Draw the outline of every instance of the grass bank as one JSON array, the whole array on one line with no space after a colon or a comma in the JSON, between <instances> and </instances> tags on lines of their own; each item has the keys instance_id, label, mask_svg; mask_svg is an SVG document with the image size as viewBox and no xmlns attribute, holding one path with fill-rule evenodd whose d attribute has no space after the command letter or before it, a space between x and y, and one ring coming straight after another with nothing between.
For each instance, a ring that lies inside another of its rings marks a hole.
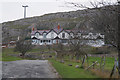
<instances>
[{"instance_id":1,"label":"grass bank","mask_svg":"<svg viewBox=\"0 0 120 80\"><path fill-rule=\"evenodd\" d=\"M24 59L17 56L11 56L15 54L18 55L19 55L19 52L15 52L14 49L15 48L3 48L2 51L2 59L0 59L0 60L5 61L13 61L20 60L24 60ZM38 53L39 51L39 49L32 49L32 50L28 52L29 53ZM27 53L26 53L26 54L27 54Z\"/></svg>"},{"instance_id":2,"label":"grass bank","mask_svg":"<svg viewBox=\"0 0 120 80\"><path fill-rule=\"evenodd\" d=\"M55 59L51 59L49 60L57 71L62 77L63 78L99 78L99 77L95 75L88 71L86 71L82 68L75 68L75 65L80 65L80 63L72 62L66 61L65 63L61 63L58 61L53 60ZM68 64L72 64L72 66L68 66Z\"/></svg>"},{"instance_id":3,"label":"grass bank","mask_svg":"<svg viewBox=\"0 0 120 80\"><path fill-rule=\"evenodd\" d=\"M2 49L2 61L10 61L23 60L22 58L18 57L11 56L11 54L20 54L18 52L14 52L14 49L12 48L6 48Z\"/></svg>"},{"instance_id":4,"label":"grass bank","mask_svg":"<svg viewBox=\"0 0 120 80\"><path fill-rule=\"evenodd\" d=\"M72 61L67 60L69 59L65 59L65 63L61 63L58 61L54 60L54 58L49 60L52 64L53 66L62 77L63 78L109 78L109 76L112 70L114 63L114 58L110 57L106 57L105 60L105 62L104 71L100 70L100 67L101 57L89 57L88 60L88 64L86 60L85 65L87 69L88 65L91 65L93 62L98 61L97 65L94 66L94 70L93 68L92 70L93 67L91 67L89 71L84 70L86 69L80 68L75 68L76 64L77 65L81 66L81 62L79 62L79 63L74 60ZM68 66L68 64L72 64L72 66Z\"/></svg>"},{"instance_id":5,"label":"grass bank","mask_svg":"<svg viewBox=\"0 0 120 80\"><path fill-rule=\"evenodd\" d=\"M105 60L105 65L104 69L109 70L111 71L114 65L115 58L110 57L106 57ZM93 63L93 61L98 61L98 68L99 68L101 61L101 57L90 57L88 58L89 62L89 65ZM87 63L87 62L86 61L86 63Z\"/></svg>"}]
</instances>

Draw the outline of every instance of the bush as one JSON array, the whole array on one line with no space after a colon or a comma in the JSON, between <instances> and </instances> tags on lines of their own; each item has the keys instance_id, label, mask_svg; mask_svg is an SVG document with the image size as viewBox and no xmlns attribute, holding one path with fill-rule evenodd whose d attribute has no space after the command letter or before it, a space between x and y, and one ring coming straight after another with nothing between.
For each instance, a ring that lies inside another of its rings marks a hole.
<instances>
[{"instance_id":1,"label":"bush","mask_svg":"<svg viewBox=\"0 0 120 80\"><path fill-rule=\"evenodd\" d=\"M16 42L16 48L15 46L14 51L17 51L21 53L21 55L19 55L24 57L25 53L31 50L32 48L31 40L18 40L20 41Z\"/></svg>"}]
</instances>

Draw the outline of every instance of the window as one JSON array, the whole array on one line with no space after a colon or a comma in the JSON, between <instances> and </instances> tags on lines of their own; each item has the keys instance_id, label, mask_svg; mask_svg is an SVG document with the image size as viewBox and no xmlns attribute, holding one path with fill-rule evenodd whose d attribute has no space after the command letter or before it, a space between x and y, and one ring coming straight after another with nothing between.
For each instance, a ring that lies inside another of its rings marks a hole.
<instances>
[{"instance_id":1,"label":"window","mask_svg":"<svg viewBox=\"0 0 120 80\"><path fill-rule=\"evenodd\" d=\"M48 40L45 41L48 42Z\"/></svg>"},{"instance_id":2,"label":"window","mask_svg":"<svg viewBox=\"0 0 120 80\"><path fill-rule=\"evenodd\" d=\"M67 43L67 40L62 40L62 43Z\"/></svg>"},{"instance_id":3,"label":"window","mask_svg":"<svg viewBox=\"0 0 120 80\"><path fill-rule=\"evenodd\" d=\"M50 39L49 42L50 44Z\"/></svg>"},{"instance_id":4,"label":"window","mask_svg":"<svg viewBox=\"0 0 120 80\"><path fill-rule=\"evenodd\" d=\"M43 38L46 38L46 33L43 33Z\"/></svg>"},{"instance_id":5,"label":"window","mask_svg":"<svg viewBox=\"0 0 120 80\"><path fill-rule=\"evenodd\" d=\"M41 44L43 42L41 39Z\"/></svg>"},{"instance_id":6,"label":"window","mask_svg":"<svg viewBox=\"0 0 120 80\"><path fill-rule=\"evenodd\" d=\"M82 36L81 35L81 33L78 33L78 37Z\"/></svg>"},{"instance_id":7,"label":"window","mask_svg":"<svg viewBox=\"0 0 120 80\"><path fill-rule=\"evenodd\" d=\"M81 36L81 33L78 33L78 36Z\"/></svg>"},{"instance_id":8,"label":"window","mask_svg":"<svg viewBox=\"0 0 120 80\"><path fill-rule=\"evenodd\" d=\"M70 38L73 38L73 33L70 33Z\"/></svg>"},{"instance_id":9,"label":"window","mask_svg":"<svg viewBox=\"0 0 120 80\"><path fill-rule=\"evenodd\" d=\"M65 38L65 33L62 33L62 38Z\"/></svg>"},{"instance_id":10,"label":"window","mask_svg":"<svg viewBox=\"0 0 120 80\"><path fill-rule=\"evenodd\" d=\"M45 42L45 40L42 41Z\"/></svg>"},{"instance_id":11,"label":"window","mask_svg":"<svg viewBox=\"0 0 120 80\"><path fill-rule=\"evenodd\" d=\"M51 38L54 38L54 33L52 31L51 36Z\"/></svg>"},{"instance_id":12,"label":"window","mask_svg":"<svg viewBox=\"0 0 120 80\"><path fill-rule=\"evenodd\" d=\"M39 38L39 33L36 33L36 37Z\"/></svg>"}]
</instances>

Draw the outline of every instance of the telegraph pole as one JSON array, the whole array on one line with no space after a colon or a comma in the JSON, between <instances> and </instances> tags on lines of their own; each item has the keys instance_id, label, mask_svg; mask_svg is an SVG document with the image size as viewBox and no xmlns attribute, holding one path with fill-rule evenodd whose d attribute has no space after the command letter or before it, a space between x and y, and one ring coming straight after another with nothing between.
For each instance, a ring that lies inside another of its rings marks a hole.
<instances>
[{"instance_id":1,"label":"telegraph pole","mask_svg":"<svg viewBox=\"0 0 120 80\"><path fill-rule=\"evenodd\" d=\"M28 7L28 5L22 6L24 9L24 18L26 18L26 7Z\"/></svg>"},{"instance_id":2,"label":"telegraph pole","mask_svg":"<svg viewBox=\"0 0 120 80\"><path fill-rule=\"evenodd\" d=\"M120 31L118 31L118 67L119 75L118 77L120 78L120 40L119 42L120 36ZM118 0L118 30L120 29L120 0Z\"/></svg>"}]
</instances>

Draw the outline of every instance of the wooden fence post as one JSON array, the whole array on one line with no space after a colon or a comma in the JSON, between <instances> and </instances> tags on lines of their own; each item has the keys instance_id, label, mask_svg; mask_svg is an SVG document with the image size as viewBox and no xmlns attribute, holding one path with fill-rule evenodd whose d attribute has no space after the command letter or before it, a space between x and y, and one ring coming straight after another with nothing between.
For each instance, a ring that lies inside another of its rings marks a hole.
<instances>
[{"instance_id":1,"label":"wooden fence post","mask_svg":"<svg viewBox=\"0 0 120 80\"><path fill-rule=\"evenodd\" d=\"M104 62L102 66L103 71L104 70L105 62L105 55L104 58Z\"/></svg>"},{"instance_id":2,"label":"wooden fence post","mask_svg":"<svg viewBox=\"0 0 120 80\"><path fill-rule=\"evenodd\" d=\"M117 64L117 59L115 58L114 66L113 67L112 71L110 75L110 79L115 72L116 72Z\"/></svg>"},{"instance_id":3,"label":"wooden fence post","mask_svg":"<svg viewBox=\"0 0 120 80\"><path fill-rule=\"evenodd\" d=\"M100 69L102 69L103 57L102 55L100 66Z\"/></svg>"},{"instance_id":4,"label":"wooden fence post","mask_svg":"<svg viewBox=\"0 0 120 80\"><path fill-rule=\"evenodd\" d=\"M105 56L102 56L101 62L100 65L100 69L102 69L103 71L105 64Z\"/></svg>"},{"instance_id":5,"label":"wooden fence post","mask_svg":"<svg viewBox=\"0 0 120 80\"><path fill-rule=\"evenodd\" d=\"M86 69L87 70L91 67L95 65L97 62L96 60L95 62Z\"/></svg>"},{"instance_id":6,"label":"wooden fence post","mask_svg":"<svg viewBox=\"0 0 120 80\"><path fill-rule=\"evenodd\" d=\"M117 62L117 58L115 56L115 65L114 70L114 74L116 74Z\"/></svg>"},{"instance_id":7,"label":"wooden fence post","mask_svg":"<svg viewBox=\"0 0 120 80\"><path fill-rule=\"evenodd\" d=\"M86 59L86 55L85 55L82 62L82 66L81 66L83 69L84 65Z\"/></svg>"},{"instance_id":8,"label":"wooden fence post","mask_svg":"<svg viewBox=\"0 0 120 80\"><path fill-rule=\"evenodd\" d=\"M88 55L86 56L87 62L87 66L89 66Z\"/></svg>"}]
</instances>

